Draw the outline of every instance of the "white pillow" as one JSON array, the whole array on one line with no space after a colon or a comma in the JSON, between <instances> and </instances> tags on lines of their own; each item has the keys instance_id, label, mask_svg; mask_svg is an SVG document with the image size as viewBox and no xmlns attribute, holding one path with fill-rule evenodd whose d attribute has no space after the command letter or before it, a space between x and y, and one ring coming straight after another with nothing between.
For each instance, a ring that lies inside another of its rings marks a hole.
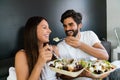
<instances>
[{"instance_id":1,"label":"white pillow","mask_svg":"<svg viewBox=\"0 0 120 80\"><path fill-rule=\"evenodd\" d=\"M10 67L9 70L9 74L7 78L7 80L17 80L16 75L15 68L14 67Z\"/></svg>"}]
</instances>

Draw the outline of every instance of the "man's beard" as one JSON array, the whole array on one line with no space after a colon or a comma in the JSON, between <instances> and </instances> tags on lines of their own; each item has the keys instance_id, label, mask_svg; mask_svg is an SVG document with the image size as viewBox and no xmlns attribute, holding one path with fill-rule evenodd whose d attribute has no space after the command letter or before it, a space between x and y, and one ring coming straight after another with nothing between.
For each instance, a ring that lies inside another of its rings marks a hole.
<instances>
[{"instance_id":1,"label":"man's beard","mask_svg":"<svg viewBox=\"0 0 120 80\"><path fill-rule=\"evenodd\" d=\"M78 30L77 29L75 30L66 30L65 32L67 37L68 36L72 36L76 37L77 33L78 35Z\"/></svg>"}]
</instances>

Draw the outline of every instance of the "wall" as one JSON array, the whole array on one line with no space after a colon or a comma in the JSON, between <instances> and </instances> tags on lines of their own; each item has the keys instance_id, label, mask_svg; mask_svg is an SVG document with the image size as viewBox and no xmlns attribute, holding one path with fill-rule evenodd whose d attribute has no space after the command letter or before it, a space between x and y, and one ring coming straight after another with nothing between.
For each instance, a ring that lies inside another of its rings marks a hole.
<instances>
[{"instance_id":1,"label":"wall","mask_svg":"<svg viewBox=\"0 0 120 80\"><path fill-rule=\"evenodd\" d=\"M23 47L23 36L22 31L23 33L23 27L27 19L32 16L37 16L35 15L46 17L48 20L49 25L52 31L52 32L50 40L52 41L52 38L57 36L60 37L65 37L62 24L60 23L60 19L61 15L65 10L70 9L74 9L77 11L81 12L83 15L83 29L81 30L92 30L98 35L100 39L105 38L106 38L106 0L0 0L0 59L7 58L14 55L17 50Z\"/></svg>"},{"instance_id":2,"label":"wall","mask_svg":"<svg viewBox=\"0 0 120 80\"><path fill-rule=\"evenodd\" d=\"M120 29L120 0L107 0L107 39L109 42L110 40L112 44L112 48L116 48L117 45L118 47L118 42L115 35L114 29L115 27L119 27ZM118 34L119 34L119 38L120 36L120 30Z\"/></svg>"}]
</instances>

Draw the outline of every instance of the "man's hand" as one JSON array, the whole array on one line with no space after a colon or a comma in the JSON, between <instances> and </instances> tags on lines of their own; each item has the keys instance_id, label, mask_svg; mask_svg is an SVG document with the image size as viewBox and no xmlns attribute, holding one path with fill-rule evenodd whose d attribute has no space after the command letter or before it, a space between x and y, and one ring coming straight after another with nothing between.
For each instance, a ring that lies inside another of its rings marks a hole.
<instances>
[{"instance_id":1,"label":"man's hand","mask_svg":"<svg viewBox=\"0 0 120 80\"><path fill-rule=\"evenodd\" d=\"M65 38L66 43L73 47L78 48L79 48L81 43L80 43L79 39L75 37L70 36Z\"/></svg>"},{"instance_id":2,"label":"man's hand","mask_svg":"<svg viewBox=\"0 0 120 80\"><path fill-rule=\"evenodd\" d=\"M102 79L108 76L109 74L109 73L102 75L98 77L97 76L93 76L90 72L86 71L84 71L83 74L83 76L88 77L94 79Z\"/></svg>"},{"instance_id":3,"label":"man's hand","mask_svg":"<svg viewBox=\"0 0 120 80\"><path fill-rule=\"evenodd\" d=\"M58 73L56 74L58 78L59 77L63 80L72 80L76 78L74 77L73 77L61 74Z\"/></svg>"},{"instance_id":4,"label":"man's hand","mask_svg":"<svg viewBox=\"0 0 120 80\"><path fill-rule=\"evenodd\" d=\"M76 77L67 76L62 74L57 73L57 77L59 77L63 80L72 80L79 77L86 77L94 79L102 79L108 76L109 74L109 73L104 75L98 76L100 77L93 76L91 73L84 70L81 74Z\"/></svg>"}]
</instances>

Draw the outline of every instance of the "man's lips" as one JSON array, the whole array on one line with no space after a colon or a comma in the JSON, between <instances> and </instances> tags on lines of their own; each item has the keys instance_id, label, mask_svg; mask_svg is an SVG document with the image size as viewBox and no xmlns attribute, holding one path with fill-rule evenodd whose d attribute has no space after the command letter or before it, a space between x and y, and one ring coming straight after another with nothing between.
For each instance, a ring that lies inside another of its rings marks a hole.
<instances>
[{"instance_id":1,"label":"man's lips","mask_svg":"<svg viewBox=\"0 0 120 80\"><path fill-rule=\"evenodd\" d=\"M74 32L73 31L69 31L68 30L67 35L72 36Z\"/></svg>"},{"instance_id":2,"label":"man's lips","mask_svg":"<svg viewBox=\"0 0 120 80\"><path fill-rule=\"evenodd\" d=\"M74 32L73 31L69 31L66 33L70 34Z\"/></svg>"}]
</instances>

